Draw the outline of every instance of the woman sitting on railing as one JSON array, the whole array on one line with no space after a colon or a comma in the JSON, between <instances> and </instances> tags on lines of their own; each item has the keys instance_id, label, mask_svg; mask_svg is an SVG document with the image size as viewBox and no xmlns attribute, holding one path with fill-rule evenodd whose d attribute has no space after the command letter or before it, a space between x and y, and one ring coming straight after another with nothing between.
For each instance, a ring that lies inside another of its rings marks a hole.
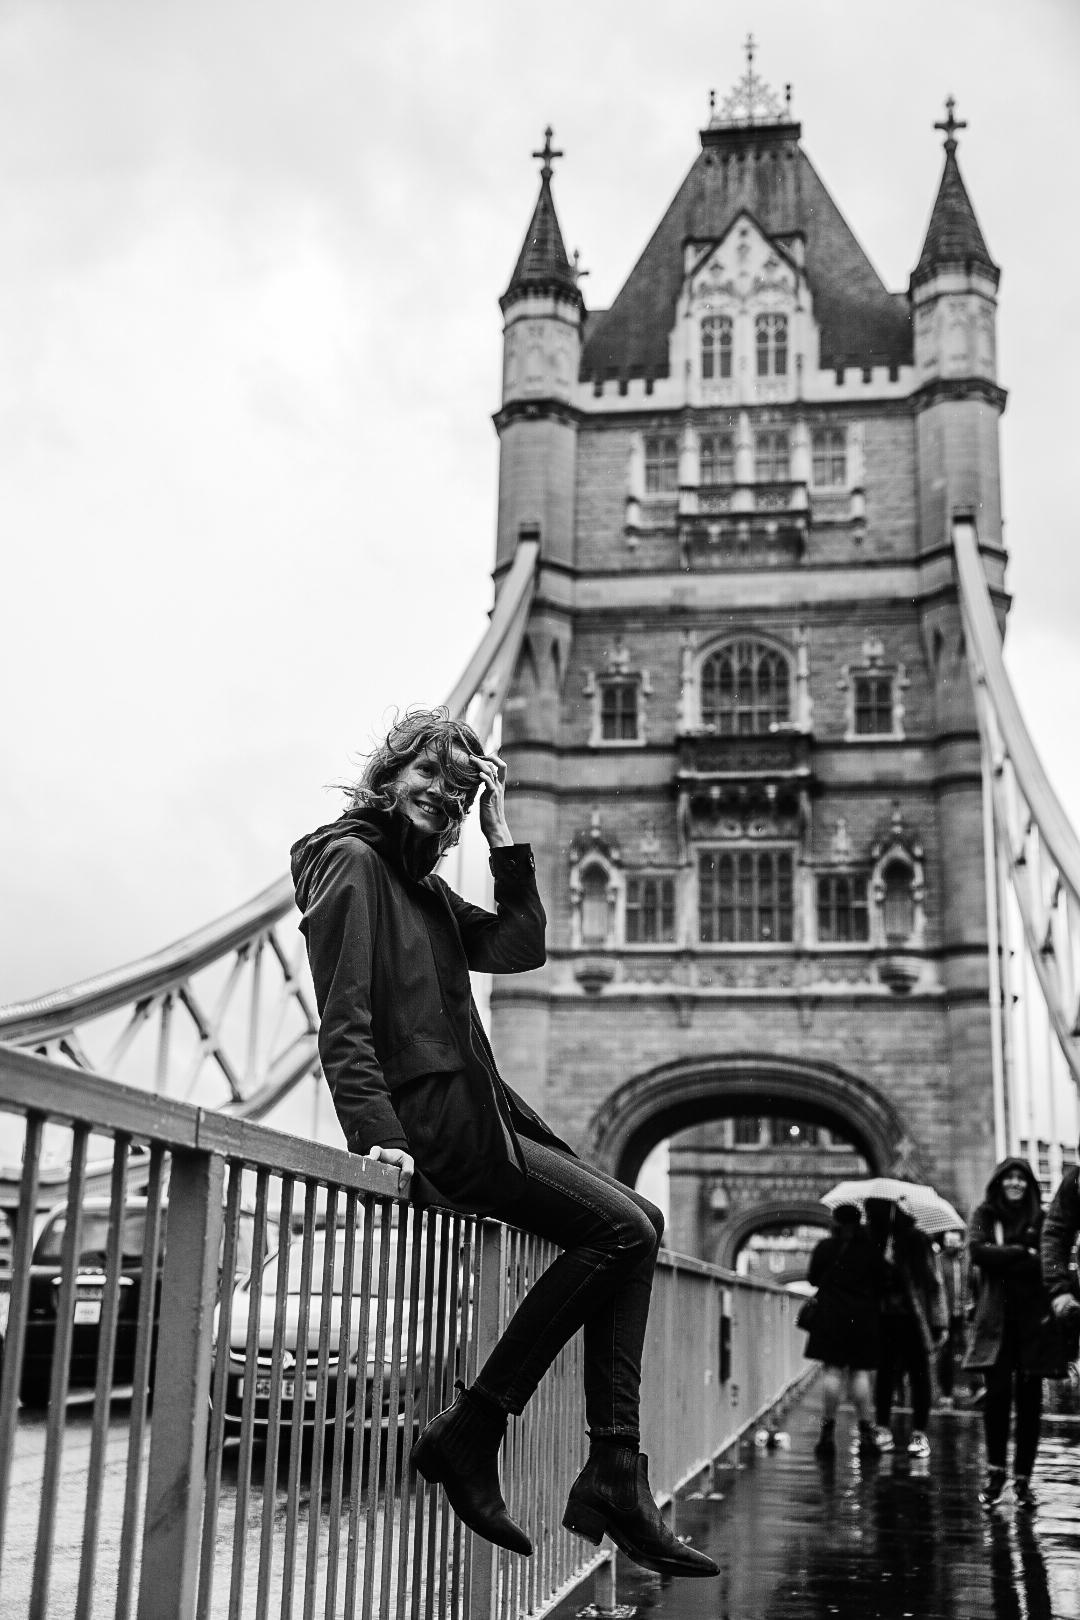
<instances>
[{"instance_id":1,"label":"woman sitting on railing","mask_svg":"<svg viewBox=\"0 0 1080 1620\"><path fill-rule=\"evenodd\" d=\"M679 1541L660 1517L639 1447L640 1361L664 1216L639 1194L579 1159L501 1079L472 998L468 971L520 973L545 962L545 914L537 892L531 849L513 842L505 815L505 768L469 727L434 709L406 713L371 755L343 816L293 845L292 870L321 1018L319 1051L349 1150L398 1166L400 1192L506 1222L555 1243L563 1251L533 1285L470 1387L426 1426L412 1452L425 1479L441 1482L456 1513L479 1535L525 1555L533 1550L528 1535L510 1518L500 1487L498 1457L509 1414L520 1415L548 1367L579 1328L584 1328L584 1380L590 1454L569 1495L562 1524L597 1545L605 1532L633 1561L666 1575L717 1575L715 1562ZM480 791L479 822L490 849L495 913L468 904L433 873L438 861L459 839L463 819Z\"/></svg>"}]
</instances>

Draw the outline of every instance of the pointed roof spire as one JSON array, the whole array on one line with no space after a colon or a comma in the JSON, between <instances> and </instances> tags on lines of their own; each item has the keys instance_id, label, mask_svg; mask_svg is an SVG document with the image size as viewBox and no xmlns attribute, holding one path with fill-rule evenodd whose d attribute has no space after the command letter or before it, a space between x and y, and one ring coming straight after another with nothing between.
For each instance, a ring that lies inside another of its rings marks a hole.
<instances>
[{"instance_id":1,"label":"pointed roof spire","mask_svg":"<svg viewBox=\"0 0 1080 1620\"><path fill-rule=\"evenodd\" d=\"M911 279L912 287L945 265L977 265L990 273L996 282L1000 273L989 253L961 175L956 157L957 141L956 132L967 127L966 122L955 118L955 99L950 95L946 101L946 118L935 123L934 128L944 132L945 165L920 257Z\"/></svg>"},{"instance_id":2,"label":"pointed roof spire","mask_svg":"<svg viewBox=\"0 0 1080 1620\"><path fill-rule=\"evenodd\" d=\"M531 155L542 160L540 192L526 236L502 304L527 288L555 290L569 294L583 305L578 283L578 272L567 255L551 192L553 160L565 155L552 147L553 130L549 125L545 131L544 147Z\"/></svg>"}]
</instances>

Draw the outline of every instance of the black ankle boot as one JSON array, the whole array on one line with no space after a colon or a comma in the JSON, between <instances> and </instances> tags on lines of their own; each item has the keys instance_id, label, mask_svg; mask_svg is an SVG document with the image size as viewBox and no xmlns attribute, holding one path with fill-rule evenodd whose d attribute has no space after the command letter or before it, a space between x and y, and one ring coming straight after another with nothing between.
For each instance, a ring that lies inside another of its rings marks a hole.
<instances>
[{"instance_id":1,"label":"black ankle boot","mask_svg":"<svg viewBox=\"0 0 1080 1620\"><path fill-rule=\"evenodd\" d=\"M1002 1467L996 1467L990 1466L988 1470L987 1476L978 1498L981 1506L988 1510L993 1509L998 1503L1002 1495L1006 1481L1006 1469Z\"/></svg>"},{"instance_id":2,"label":"black ankle boot","mask_svg":"<svg viewBox=\"0 0 1080 1620\"><path fill-rule=\"evenodd\" d=\"M508 1514L499 1481L498 1454L506 1429L506 1417L491 1400L457 1380L458 1395L452 1405L434 1418L425 1428L412 1449L411 1460L424 1478L433 1483L441 1483L455 1512L468 1528L492 1543L527 1556L534 1551L530 1539Z\"/></svg>"},{"instance_id":3,"label":"black ankle boot","mask_svg":"<svg viewBox=\"0 0 1080 1620\"><path fill-rule=\"evenodd\" d=\"M712 1559L680 1542L666 1524L652 1496L647 1473L648 1459L631 1447L597 1445L570 1491L562 1522L564 1527L598 1545L605 1533L634 1563L663 1575L691 1577L718 1576L719 1569Z\"/></svg>"}]
</instances>

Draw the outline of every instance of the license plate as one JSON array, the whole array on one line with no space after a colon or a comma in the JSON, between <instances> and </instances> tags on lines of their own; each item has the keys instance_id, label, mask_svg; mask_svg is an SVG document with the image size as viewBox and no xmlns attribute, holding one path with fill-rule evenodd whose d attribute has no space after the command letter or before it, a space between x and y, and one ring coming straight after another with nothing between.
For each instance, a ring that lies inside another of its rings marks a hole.
<instances>
[{"instance_id":1,"label":"license plate","mask_svg":"<svg viewBox=\"0 0 1080 1620\"><path fill-rule=\"evenodd\" d=\"M268 1400L271 1393L271 1376L260 1376L255 1379L255 1398ZM281 1382L281 1402L292 1402L295 1394L295 1381L294 1377L284 1376ZM312 1401L316 1398L317 1380L306 1380L304 1386L304 1401Z\"/></svg>"},{"instance_id":2,"label":"license plate","mask_svg":"<svg viewBox=\"0 0 1080 1620\"><path fill-rule=\"evenodd\" d=\"M101 1315L101 1300L75 1300L73 1318L74 1324L99 1324Z\"/></svg>"}]
</instances>

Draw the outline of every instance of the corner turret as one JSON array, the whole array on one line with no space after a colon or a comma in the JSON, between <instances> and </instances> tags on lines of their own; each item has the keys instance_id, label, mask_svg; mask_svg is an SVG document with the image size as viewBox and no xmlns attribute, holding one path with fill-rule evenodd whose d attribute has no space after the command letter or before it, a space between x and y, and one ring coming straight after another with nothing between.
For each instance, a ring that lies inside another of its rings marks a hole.
<instances>
[{"instance_id":1,"label":"corner turret","mask_svg":"<svg viewBox=\"0 0 1080 1620\"><path fill-rule=\"evenodd\" d=\"M542 162L539 197L507 290L499 301L504 317L502 406L495 418L501 442L499 530L495 574L507 568L522 534L538 535L545 559L568 564L572 561L573 531L572 510L578 415L572 403L579 370L585 309L576 268L567 255L551 191L552 162L563 154L553 149L551 127L546 128L543 149L532 154Z\"/></svg>"},{"instance_id":2,"label":"corner turret","mask_svg":"<svg viewBox=\"0 0 1080 1620\"><path fill-rule=\"evenodd\" d=\"M1007 400L996 380L996 311L1000 272L990 255L957 164L957 132L967 125L955 117L955 100L947 98L945 118L933 126L944 133L945 164L923 245L908 287L913 316L919 451L921 541L923 552L947 546L951 516L959 508L975 513L982 544L997 549L1002 543L997 424Z\"/></svg>"}]
</instances>

